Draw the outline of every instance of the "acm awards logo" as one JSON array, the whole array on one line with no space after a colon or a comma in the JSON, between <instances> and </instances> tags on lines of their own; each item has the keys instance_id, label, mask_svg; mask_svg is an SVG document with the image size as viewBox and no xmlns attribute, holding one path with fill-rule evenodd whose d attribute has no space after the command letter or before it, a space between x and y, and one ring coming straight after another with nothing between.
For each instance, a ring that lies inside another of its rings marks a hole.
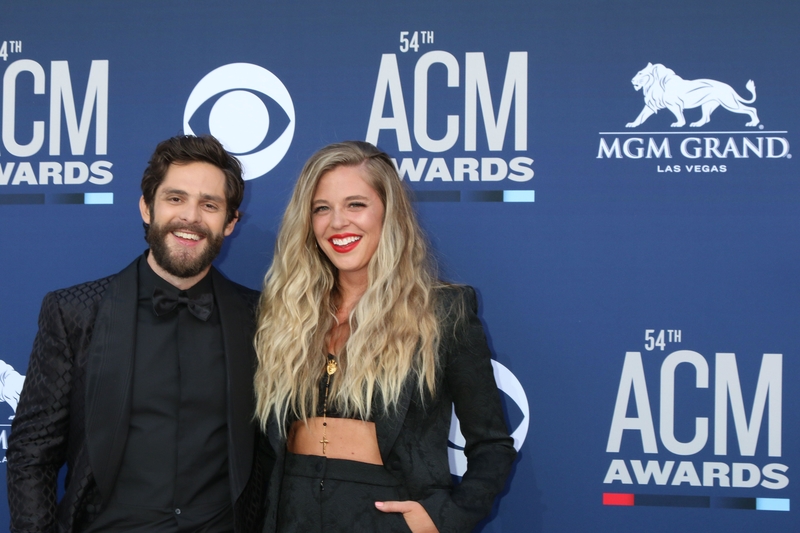
<instances>
[{"instance_id":1,"label":"acm awards logo","mask_svg":"<svg viewBox=\"0 0 800 533\"><path fill-rule=\"evenodd\" d=\"M612 489L651 491L654 486L681 488L702 487L706 490L729 491L752 489L760 495L786 488L789 484L783 446L783 354L766 353L758 359L739 356L733 353L718 353L708 358L693 350L681 349L661 358L652 353L643 359L641 351L627 352L624 359L605 451L611 456L603 483Z\"/></svg>"},{"instance_id":2,"label":"acm awards logo","mask_svg":"<svg viewBox=\"0 0 800 533\"><path fill-rule=\"evenodd\" d=\"M237 156L243 167L245 181L261 177L273 169L287 153L295 132L295 111L292 99L284 84L271 72L257 65L245 63L234 63L222 66L210 72L197 83L186 102L183 119L184 133L191 134L208 132L215 136L227 150ZM282 127L282 132L275 134ZM195 116L203 115L202 119Z\"/></svg>"},{"instance_id":3,"label":"acm awards logo","mask_svg":"<svg viewBox=\"0 0 800 533\"><path fill-rule=\"evenodd\" d=\"M512 372L499 362L492 359L495 381L499 390L503 391L508 398L513 401L522 414L522 420L511 433L515 449L519 452L525 440L529 425L529 406L526 393L520 382ZM466 441L460 429L460 422L453 411L448 446L448 454L451 474L457 476L463 476L467 469L467 459L464 452Z\"/></svg>"},{"instance_id":4,"label":"acm awards logo","mask_svg":"<svg viewBox=\"0 0 800 533\"><path fill-rule=\"evenodd\" d=\"M658 172L676 172L703 173L728 172L736 160L749 159L791 159L790 144L785 135L788 131L765 131L753 104L757 99L755 83L749 79L745 86L751 98L743 97L727 83L710 79L686 80L664 65L648 63L646 67L638 72L631 80L634 90L643 92L644 105L638 116L625 127L629 129L637 129L660 110L668 110L674 117L670 131L639 133L619 132L600 132L597 159L654 159L660 161L656 168ZM716 131L701 135L690 130L703 127L711 122L713 113L719 108L746 116L743 130L726 132ZM681 131L687 123L684 111L699 109L701 117L689 123L690 131ZM676 158L682 158L682 164L672 164Z\"/></svg>"},{"instance_id":5,"label":"acm awards logo","mask_svg":"<svg viewBox=\"0 0 800 533\"><path fill-rule=\"evenodd\" d=\"M490 84L489 70L498 71L503 66L487 65L483 52L469 52L459 59L448 51L432 50L420 55L411 72L405 55L399 63L397 54L382 54L366 134L367 142L389 146L395 143L400 156L395 162L401 177L412 182L450 183L455 182L529 182L534 176L533 159L528 156L528 52L509 52L502 83ZM454 96L445 106L430 96L444 91ZM446 81L442 82L430 72L446 70ZM405 85L414 87L413 94L403 93L403 78L410 81ZM459 114L447 114L449 107L460 108ZM493 102L500 93L499 107L495 108ZM459 101L464 103L454 106L448 104ZM449 157L439 157L446 152Z\"/></svg>"},{"instance_id":6,"label":"acm awards logo","mask_svg":"<svg viewBox=\"0 0 800 533\"><path fill-rule=\"evenodd\" d=\"M28 186L55 185L107 185L113 180L112 163L106 160L108 139L109 60L92 60L86 77L73 73L75 65L64 59L43 64L31 59L20 59L9 64L2 76L2 149L0 153L0 186L24 186L27 192L32 192ZM76 87L78 93L84 93L83 105L75 100ZM95 142L89 143L92 131Z\"/></svg>"}]
</instances>

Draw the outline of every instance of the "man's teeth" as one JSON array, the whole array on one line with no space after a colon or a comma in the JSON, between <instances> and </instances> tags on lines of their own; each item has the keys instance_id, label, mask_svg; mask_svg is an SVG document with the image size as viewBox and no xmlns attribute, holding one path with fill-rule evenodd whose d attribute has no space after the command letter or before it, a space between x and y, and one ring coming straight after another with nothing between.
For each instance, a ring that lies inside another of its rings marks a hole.
<instances>
[{"instance_id":1,"label":"man's teeth","mask_svg":"<svg viewBox=\"0 0 800 533\"><path fill-rule=\"evenodd\" d=\"M361 239L361 236L349 236L344 238L333 238L332 243L337 246L345 246Z\"/></svg>"},{"instance_id":2,"label":"man's teeth","mask_svg":"<svg viewBox=\"0 0 800 533\"><path fill-rule=\"evenodd\" d=\"M176 231L172 233L177 237L184 239L192 240L196 241L200 240L200 236L192 233L188 233L180 231Z\"/></svg>"}]
</instances>

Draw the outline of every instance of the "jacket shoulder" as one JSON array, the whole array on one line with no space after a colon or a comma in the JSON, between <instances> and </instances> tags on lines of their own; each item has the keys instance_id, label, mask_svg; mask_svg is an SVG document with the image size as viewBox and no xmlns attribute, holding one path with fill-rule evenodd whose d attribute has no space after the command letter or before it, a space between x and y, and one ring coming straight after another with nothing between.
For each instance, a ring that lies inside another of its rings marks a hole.
<instances>
[{"instance_id":1,"label":"jacket shoulder","mask_svg":"<svg viewBox=\"0 0 800 533\"><path fill-rule=\"evenodd\" d=\"M45 296L45 304L50 300L56 303L63 309L69 309L78 312L89 309L94 309L100 301L105 293L108 286L115 276L113 275L99 279L82 283L53 291Z\"/></svg>"},{"instance_id":2,"label":"jacket shoulder","mask_svg":"<svg viewBox=\"0 0 800 533\"><path fill-rule=\"evenodd\" d=\"M40 331L47 324L61 323L67 331L82 331L93 323L100 307L104 295L114 276L103 278L60 289L47 293L42 301L39 318Z\"/></svg>"},{"instance_id":3,"label":"jacket shoulder","mask_svg":"<svg viewBox=\"0 0 800 533\"><path fill-rule=\"evenodd\" d=\"M260 297L260 292L245 286L232 281L228 280L233 287L235 291L243 297L249 304L256 305Z\"/></svg>"},{"instance_id":4,"label":"jacket shoulder","mask_svg":"<svg viewBox=\"0 0 800 533\"><path fill-rule=\"evenodd\" d=\"M230 280L217 269L213 269L214 280L215 286L215 290L222 290L234 294L243 300L249 310L254 311L257 307L260 296L260 292L254 290L250 288Z\"/></svg>"},{"instance_id":5,"label":"jacket shoulder","mask_svg":"<svg viewBox=\"0 0 800 533\"><path fill-rule=\"evenodd\" d=\"M434 288L434 292L436 300L436 305L441 316L445 317L453 315L458 316L463 316L469 310L476 314L478 305L476 291L472 286L447 283L442 282Z\"/></svg>"}]
</instances>

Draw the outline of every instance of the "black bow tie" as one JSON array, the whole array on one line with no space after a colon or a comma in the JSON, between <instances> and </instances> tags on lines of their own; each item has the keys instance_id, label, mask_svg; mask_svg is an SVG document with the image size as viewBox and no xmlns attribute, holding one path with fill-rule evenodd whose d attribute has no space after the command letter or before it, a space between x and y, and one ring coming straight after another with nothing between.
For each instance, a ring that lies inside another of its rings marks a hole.
<instances>
[{"instance_id":1,"label":"black bow tie","mask_svg":"<svg viewBox=\"0 0 800 533\"><path fill-rule=\"evenodd\" d=\"M166 291L159 287L155 287L153 294L153 308L156 315L159 316L165 315L173 310L180 304L185 304L190 312L196 317L203 321L207 321L213 310L213 295L210 293L204 293L195 298L191 298L185 295L185 292L178 293Z\"/></svg>"}]
</instances>

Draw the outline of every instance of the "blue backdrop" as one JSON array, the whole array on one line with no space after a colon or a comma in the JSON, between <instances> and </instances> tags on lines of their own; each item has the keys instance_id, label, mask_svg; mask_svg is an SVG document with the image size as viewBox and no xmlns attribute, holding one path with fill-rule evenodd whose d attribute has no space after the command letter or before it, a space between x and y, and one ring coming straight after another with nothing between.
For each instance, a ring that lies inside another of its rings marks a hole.
<instances>
[{"instance_id":1,"label":"blue backdrop","mask_svg":"<svg viewBox=\"0 0 800 533\"><path fill-rule=\"evenodd\" d=\"M416 195L418 212L441 261L443 278L476 286L509 418L520 453L506 490L483 532L668 531L788 531L796 527L798 444L800 284L795 274L800 257L798 168L792 157L799 123L800 4L793 2L594 0L387 2L141 1L5 2L0 9L0 70L3 74L0 155L0 387L0 442L5 449L43 295L51 290L117 272L145 248L137 205L141 174L157 141L184 132L213 133L244 160L248 179L243 218L216 264L231 279L258 288L270 262L279 221L302 163L319 147L343 139L368 139L392 154ZM453 472L459 473L458 436L453 434ZM8 522L5 503L0 503L0 523Z\"/></svg>"}]
</instances>

